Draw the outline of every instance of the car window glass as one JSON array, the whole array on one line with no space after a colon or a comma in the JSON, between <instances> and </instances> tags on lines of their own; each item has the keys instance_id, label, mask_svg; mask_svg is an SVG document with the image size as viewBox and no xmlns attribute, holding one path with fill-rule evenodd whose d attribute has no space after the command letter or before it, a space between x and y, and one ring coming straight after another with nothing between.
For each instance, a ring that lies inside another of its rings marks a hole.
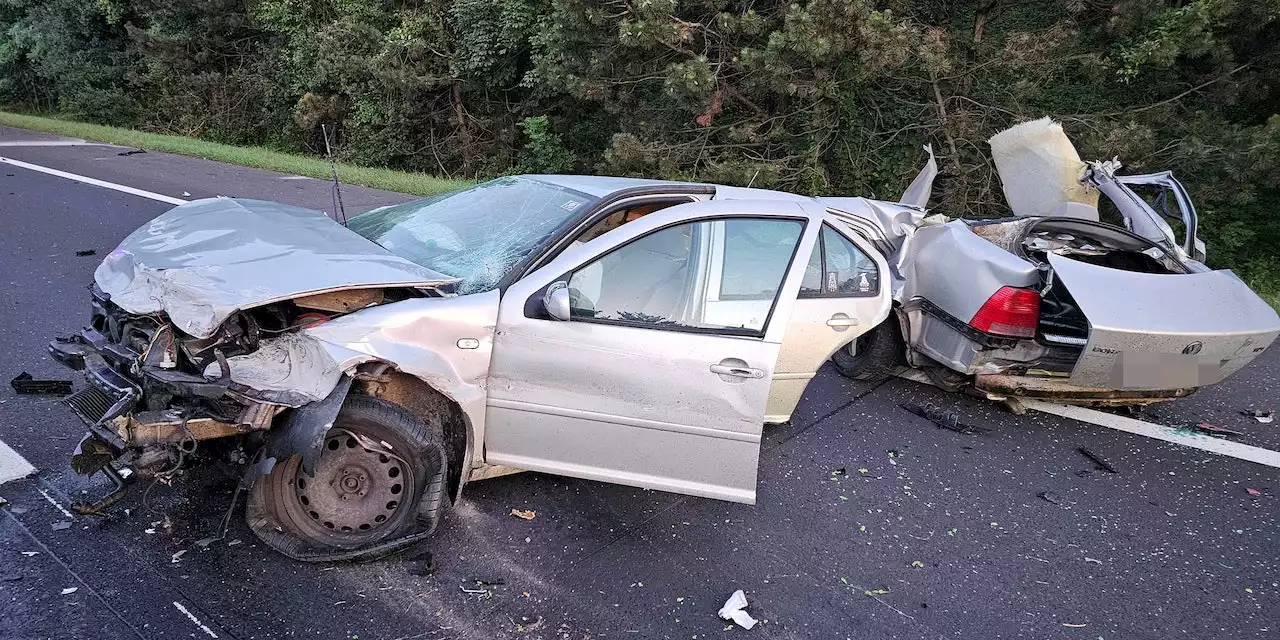
<instances>
[{"instance_id":1,"label":"car window glass","mask_svg":"<svg viewBox=\"0 0 1280 640\"><path fill-rule=\"evenodd\" d=\"M762 333L803 231L803 223L793 220L736 218L686 223L656 231L620 247L572 273L569 282L572 318L665 328L724 329L739 333Z\"/></svg>"},{"instance_id":2,"label":"car window glass","mask_svg":"<svg viewBox=\"0 0 1280 640\"><path fill-rule=\"evenodd\" d=\"M824 288L827 293L874 294L879 291L879 278L876 264L846 237L828 226L824 226L822 232L822 240L825 259L825 277Z\"/></svg>"},{"instance_id":3,"label":"car window glass","mask_svg":"<svg viewBox=\"0 0 1280 640\"><path fill-rule=\"evenodd\" d=\"M800 290L800 295L809 294L818 294L822 293L823 270L822 265L822 256L821 242L815 243L815 245L806 268Z\"/></svg>"},{"instance_id":4,"label":"car window glass","mask_svg":"<svg viewBox=\"0 0 1280 640\"><path fill-rule=\"evenodd\" d=\"M347 227L393 253L441 273L461 278L456 290L462 294L486 291L495 287L511 268L539 244L596 203L597 199L554 185L524 178L502 178L465 190L378 209L351 219Z\"/></svg>"},{"instance_id":5,"label":"car window glass","mask_svg":"<svg viewBox=\"0 0 1280 640\"><path fill-rule=\"evenodd\" d=\"M879 289L879 271L874 261L845 236L825 224L811 256L799 294L800 297L841 296L857 297L878 295Z\"/></svg>"}]
</instances>

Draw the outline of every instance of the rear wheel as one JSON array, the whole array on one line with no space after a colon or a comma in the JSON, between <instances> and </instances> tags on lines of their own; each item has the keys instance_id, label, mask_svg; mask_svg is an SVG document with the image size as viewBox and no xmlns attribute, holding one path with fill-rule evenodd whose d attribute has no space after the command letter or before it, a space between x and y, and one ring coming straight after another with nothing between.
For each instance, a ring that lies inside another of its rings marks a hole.
<instances>
[{"instance_id":1,"label":"rear wheel","mask_svg":"<svg viewBox=\"0 0 1280 640\"><path fill-rule=\"evenodd\" d=\"M442 513L447 465L442 435L437 426L428 424L396 404L363 395L350 395L323 441L321 454L311 475L303 471L300 455L279 464L255 485L247 512L265 515L279 531L291 539L283 546L354 550L424 531L433 531ZM271 540L264 539L274 547L281 548Z\"/></svg>"},{"instance_id":2,"label":"rear wheel","mask_svg":"<svg viewBox=\"0 0 1280 640\"><path fill-rule=\"evenodd\" d=\"M889 378L897 368L903 364L904 345L895 318L891 315L888 319L833 354L832 361L840 373L849 378L862 381L879 382Z\"/></svg>"}]
</instances>

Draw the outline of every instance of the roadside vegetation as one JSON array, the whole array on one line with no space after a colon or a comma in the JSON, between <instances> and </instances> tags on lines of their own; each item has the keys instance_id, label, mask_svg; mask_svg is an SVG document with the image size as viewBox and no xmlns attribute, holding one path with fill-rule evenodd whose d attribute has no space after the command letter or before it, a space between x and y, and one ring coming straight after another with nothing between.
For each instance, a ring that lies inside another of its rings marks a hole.
<instances>
[{"instance_id":1,"label":"roadside vegetation","mask_svg":"<svg viewBox=\"0 0 1280 640\"><path fill-rule=\"evenodd\" d=\"M342 163L410 172L407 179L344 167L344 180L419 193L438 189L426 174L464 181L513 172L584 172L712 181L824 194L896 197L924 158L919 146L931 142L942 167L931 205L949 216L991 217L1007 213L985 140L1015 122L1049 115L1061 120L1085 158L1121 157L1128 172L1175 171L1196 200L1213 264L1235 268L1273 302L1280 296L1280 0L977 0L653 0L603 3L590 0L209 0L5 0L0 3L0 104L25 111L196 139L134 144L309 175L324 174L323 166L304 164L324 149L321 124L335 127ZM252 147L251 151L189 146L209 143ZM100 139L125 133L70 133Z\"/></svg>"}]
</instances>

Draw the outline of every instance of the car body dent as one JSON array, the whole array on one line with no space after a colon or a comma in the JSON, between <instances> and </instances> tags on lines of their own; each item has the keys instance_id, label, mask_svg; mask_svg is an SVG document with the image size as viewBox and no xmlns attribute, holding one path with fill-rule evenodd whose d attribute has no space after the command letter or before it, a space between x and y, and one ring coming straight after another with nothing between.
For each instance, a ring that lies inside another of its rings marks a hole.
<instances>
[{"instance_id":1,"label":"car body dent","mask_svg":"<svg viewBox=\"0 0 1280 640\"><path fill-rule=\"evenodd\" d=\"M371 362L384 362L407 374L414 376L459 405L470 425L475 442L484 442L486 389L500 294L497 289L486 292L447 298L417 298L370 308L306 329L302 333L318 341L341 370L352 372L360 365ZM482 461L482 447L472 447L473 463Z\"/></svg>"},{"instance_id":2,"label":"car body dent","mask_svg":"<svg viewBox=\"0 0 1280 640\"><path fill-rule=\"evenodd\" d=\"M437 288L457 280L396 256L317 211L262 201L212 197L180 205L158 216L125 238L95 270L95 281L114 303L134 314L166 313L177 328L196 338L208 337L233 312L301 296L351 289L399 287Z\"/></svg>"}]
</instances>

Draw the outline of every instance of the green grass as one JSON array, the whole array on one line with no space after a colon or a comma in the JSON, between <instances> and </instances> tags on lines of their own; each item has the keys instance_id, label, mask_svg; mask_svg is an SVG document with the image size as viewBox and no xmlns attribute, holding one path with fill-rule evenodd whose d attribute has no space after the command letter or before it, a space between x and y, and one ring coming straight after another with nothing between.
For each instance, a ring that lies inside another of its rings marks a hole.
<instances>
[{"instance_id":1,"label":"green grass","mask_svg":"<svg viewBox=\"0 0 1280 640\"><path fill-rule=\"evenodd\" d=\"M281 152L258 147L242 147L178 136L0 111L0 125L113 144L200 158L238 165L322 179L331 178L329 165L324 159ZM410 194L431 195L467 186L472 182L445 179L425 174L343 164L338 164L338 174L342 182Z\"/></svg>"}]
</instances>

